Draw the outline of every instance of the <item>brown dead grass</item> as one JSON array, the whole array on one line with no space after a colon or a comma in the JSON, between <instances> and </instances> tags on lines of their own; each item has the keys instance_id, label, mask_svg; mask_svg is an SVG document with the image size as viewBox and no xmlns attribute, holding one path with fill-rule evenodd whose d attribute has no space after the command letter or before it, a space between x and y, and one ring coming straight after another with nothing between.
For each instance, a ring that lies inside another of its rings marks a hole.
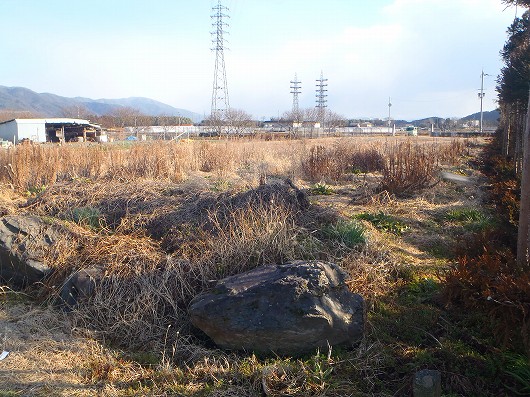
<instances>
[{"instance_id":1,"label":"brown dead grass","mask_svg":"<svg viewBox=\"0 0 530 397\"><path fill-rule=\"evenodd\" d=\"M21 395L47 395L51 394L61 396L90 396L95 395L96 388L92 385L88 384L82 374L87 361L99 355L100 351L95 351L96 342L72 337L70 323L66 317L54 310L38 307L24 303L17 304L2 302L0 306L0 336L1 350L10 351L9 357L0 362L1 376L0 391L11 391Z\"/></svg>"},{"instance_id":2,"label":"brown dead grass","mask_svg":"<svg viewBox=\"0 0 530 397\"><path fill-rule=\"evenodd\" d=\"M10 389L62 395L123 395L125 389L133 387L137 395L164 395L169 390L176 395L202 394L207 386L213 390L209 395L256 395L261 389L263 362L223 354L205 347L190 331L186 305L190 299L218 279L263 264L305 258L334 259L350 272L352 289L366 297L369 309L381 298L398 288L410 275L411 268L434 264L437 260L423 250L420 240L425 234L397 239L368 225L369 241L361 250L340 251L317 237L319 228L340 218L347 218L361 211L384 211L400 217L417 230L422 228L432 212L441 211L462 199L461 195L446 194L451 187L441 182L431 190L402 201L387 192L380 192L381 175L376 172L330 176L339 179L331 196L310 196L310 206L303 193L278 180L277 176L296 178L297 186L304 186L303 162L315 147L324 145L328 154L342 152L343 159L351 155L359 144L354 140L172 144L161 149L146 145L129 148L106 149L89 147L78 163L73 160L82 150L78 147L26 149L23 159L57 167L55 176L45 173L4 172L0 177L20 190L42 183L49 186L43 192L32 195L25 206L13 210L52 218L71 231L71 235L50 258L60 270L46 286L47 294L53 294L67 275L81 267L103 266L106 274L92 300L67 317L55 317L66 345L58 343L51 335L57 327L48 323L34 326L36 338L52 343L37 355L22 349L23 336L14 340L13 350L21 355L17 368L27 372L27 378L3 377ZM292 374L273 372L267 380L277 396L290 387L299 395L322 395L328 384L315 382L314 370L299 361ZM119 357L89 339L72 339L67 331L73 329L80 335L126 348L162 354L164 359L154 367L147 367ZM380 348L367 349L367 353L346 364L326 362L338 369L345 365L368 382L375 383L381 372ZM91 208L100 216L97 228L74 221L72 209ZM7 305L3 310L6 324L28 321L15 306ZM34 386L29 380L39 365L49 368L50 383L37 373L40 384ZM374 150L385 146L375 140L367 140L364 147ZM47 309L36 308L33 317L46 319ZM47 361L44 352L48 352L58 362L55 367ZM0 161L23 161L12 154ZM440 140L444 147L451 147L451 141ZM424 139L421 144L433 144L432 139ZM453 155L439 155L447 162ZM63 382L65 386L53 386L55 375L59 385ZM345 384L336 390L346 390L350 384ZM157 161L145 156L162 156ZM221 190L219 181L227 182ZM269 183L258 187L258 181Z\"/></svg>"}]
</instances>

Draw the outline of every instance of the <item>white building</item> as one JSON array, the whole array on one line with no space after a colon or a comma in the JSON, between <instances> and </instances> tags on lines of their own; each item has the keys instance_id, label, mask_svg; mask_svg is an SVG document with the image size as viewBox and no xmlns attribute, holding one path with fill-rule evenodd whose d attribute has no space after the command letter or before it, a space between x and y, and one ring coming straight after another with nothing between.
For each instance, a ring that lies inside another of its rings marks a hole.
<instances>
[{"instance_id":1,"label":"white building","mask_svg":"<svg viewBox=\"0 0 530 397\"><path fill-rule=\"evenodd\" d=\"M50 142L63 142L83 140L99 140L101 137L101 127L91 123L87 120L63 118L51 118L47 119L14 119L0 123L0 139L10 141L16 144L24 140L27 140L39 143Z\"/></svg>"}]
</instances>

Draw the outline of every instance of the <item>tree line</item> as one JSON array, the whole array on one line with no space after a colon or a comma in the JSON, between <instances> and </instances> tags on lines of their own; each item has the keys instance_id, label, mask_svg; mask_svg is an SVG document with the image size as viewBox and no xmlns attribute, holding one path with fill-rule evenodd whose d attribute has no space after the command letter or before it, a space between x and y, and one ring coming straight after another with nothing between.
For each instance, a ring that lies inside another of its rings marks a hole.
<instances>
[{"instance_id":1,"label":"tree line","mask_svg":"<svg viewBox=\"0 0 530 397\"><path fill-rule=\"evenodd\" d=\"M59 117L84 119L108 129L141 126L165 126L188 125L194 124L190 118L181 116L159 115L154 116L144 114L137 109L129 107L120 107L113 110L107 114L99 115L93 113L83 106L72 106L63 109ZM43 118L48 116L29 111L3 110L0 113L0 122L20 118Z\"/></svg>"},{"instance_id":2,"label":"tree line","mask_svg":"<svg viewBox=\"0 0 530 397\"><path fill-rule=\"evenodd\" d=\"M507 30L508 38L501 52L504 65L497 80L498 101L501 114L501 122L498 132L498 136L501 154L512 167L514 176L520 181L520 196L517 249L517 265L524 270L530 268L530 105L530 13L527 9L521 17L516 17ZM504 0L504 4L530 7L530 0Z\"/></svg>"}]
</instances>

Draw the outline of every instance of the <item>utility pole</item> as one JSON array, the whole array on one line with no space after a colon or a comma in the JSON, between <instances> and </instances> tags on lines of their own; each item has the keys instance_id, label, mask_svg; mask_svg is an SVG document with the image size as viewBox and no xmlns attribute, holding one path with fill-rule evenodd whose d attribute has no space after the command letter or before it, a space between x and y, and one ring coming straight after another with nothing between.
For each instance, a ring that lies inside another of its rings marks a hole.
<instances>
[{"instance_id":1,"label":"utility pole","mask_svg":"<svg viewBox=\"0 0 530 397\"><path fill-rule=\"evenodd\" d=\"M478 96L480 100L480 125L479 123L480 134L484 133L483 132L483 99L485 95L484 90L484 76L489 76L488 74L484 73L483 69L482 71L481 76L481 86L480 91L478 94Z\"/></svg>"},{"instance_id":2,"label":"utility pole","mask_svg":"<svg viewBox=\"0 0 530 397\"><path fill-rule=\"evenodd\" d=\"M321 128L324 129L325 113L327 99L325 98L329 95L326 94L327 90L326 88L328 85L327 83L328 79L324 79L322 70L321 72L320 78L316 80L317 84L316 85L316 107L318 111L319 120L321 124Z\"/></svg>"},{"instance_id":3,"label":"utility pole","mask_svg":"<svg viewBox=\"0 0 530 397\"><path fill-rule=\"evenodd\" d=\"M389 131L390 133L391 123L391 110L392 102L391 104L391 99L389 96L388 109L388 125Z\"/></svg>"},{"instance_id":4,"label":"utility pole","mask_svg":"<svg viewBox=\"0 0 530 397\"><path fill-rule=\"evenodd\" d=\"M225 41L225 29L228 25L224 20L229 17L226 12L228 12L228 8L222 5L222 1L218 0L218 4L212 8L212 25L214 29L211 33L213 37L212 41L213 45L212 51L215 51L215 62L211 109L211 115L212 121L217 128L217 132L221 135L221 127L223 122L226 118L229 108L229 99L224 55Z\"/></svg>"}]
</instances>

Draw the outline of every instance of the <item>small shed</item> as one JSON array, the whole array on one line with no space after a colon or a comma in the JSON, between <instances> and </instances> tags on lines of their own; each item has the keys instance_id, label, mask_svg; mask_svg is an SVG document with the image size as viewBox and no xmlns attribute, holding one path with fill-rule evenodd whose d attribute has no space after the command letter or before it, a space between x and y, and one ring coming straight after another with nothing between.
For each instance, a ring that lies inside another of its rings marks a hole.
<instances>
[{"instance_id":1,"label":"small shed","mask_svg":"<svg viewBox=\"0 0 530 397\"><path fill-rule=\"evenodd\" d=\"M95 124L91 124L88 120L63 118L50 118L48 119L14 119L0 123L0 139L11 141L16 144L22 141L27 140L39 143L52 142L65 142L85 140L98 140L101 135L101 127Z\"/></svg>"}]
</instances>

